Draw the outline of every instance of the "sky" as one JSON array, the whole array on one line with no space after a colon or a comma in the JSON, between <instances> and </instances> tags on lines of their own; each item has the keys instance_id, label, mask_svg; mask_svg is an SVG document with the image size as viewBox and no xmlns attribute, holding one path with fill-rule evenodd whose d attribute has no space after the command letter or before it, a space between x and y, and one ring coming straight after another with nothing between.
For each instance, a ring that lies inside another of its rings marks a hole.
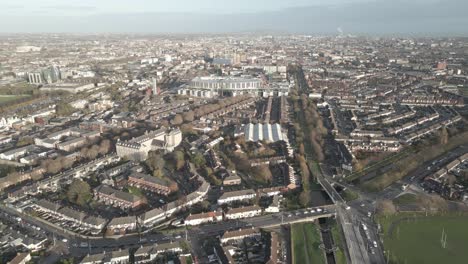
<instances>
[{"instance_id":1,"label":"sky","mask_svg":"<svg viewBox=\"0 0 468 264\"><path fill-rule=\"evenodd\" d=\"M468 0L20 0L0 0L0 33L237 33L249 32L325 34L337 34L339 27L344 33L355 34L397 34L431 36L468 36L468 14Z\"/></svg>"},{"instance_id":2,"label":"sky","mask_svg":"<svg viewBox=\"0 0 468 264\"><path fill-rule=\"evenodd\" d=\"M373 1L371 0L0 0L0 12L6 14L29 15L40 13L50 15L85 15L104 13L118 13L161 12L206 13L221 13L225 14L240 13L252 13L270 11L276 11L287 8L293 7L321 5L340 4L363 1Z\"/></svg>"}]
</instances>

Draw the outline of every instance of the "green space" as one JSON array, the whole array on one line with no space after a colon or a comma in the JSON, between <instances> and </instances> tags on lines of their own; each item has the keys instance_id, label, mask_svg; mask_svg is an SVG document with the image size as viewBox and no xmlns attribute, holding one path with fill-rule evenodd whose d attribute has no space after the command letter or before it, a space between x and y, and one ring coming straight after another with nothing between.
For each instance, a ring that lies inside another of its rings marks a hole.
<instances>
[{"instance_id":1,"label":"green space","mask_svg":"<svg viewBox=\"0 0 468 264\"><path fill-rule=\"evenodd\" d=\"M0 94L5 95L13 95L28 94L32 94L36 92L37 92L37 86L29 83L25 81L23 82L19 82L17 83L0 86Z\"/></svg>"},{"instance_id":2,"label":"green space","mask_svg":"<svg viewBox=\"0 0 468 264\"><path fill-rule=\"evenodd\" d=\"M393 167L392 169L369 180L363 183L362 186L366 191L373 192L378 192L383 190L395 182L401 179L413 171L426 162L430 161L446 153L455 149L460 146L468 143L468 131L466 131L444 140L440 139L426 140L416 147L417 151L410 155L393 163Z\"/></svg>"},{"instance_id":3,"label":"green space","mask_svg":"<svg viewBox=\"0 0 468 264\"><path fill-rule=\"evenodd\" d=\"M15 167L13 166L2 164L0 164L0 178L5 177L10 173L15 171Z\"/></svg>"},{"instance_id":4,"label":"green space","mask_svg":"<svg viewBox=\"0 0 468 264\"><path fill-rule=\"evenodd\" d=\"M312 223L303 223L299 224L293 224L291 227L291 240L292 246L293 264L307 264L309 263L318 264L322 263L325 264L324 252L319 247L321 243L321 237L318 229L316 225Z\"/></svg>"},{"instance_id":5,"label":"green space","mask_svg":"<svg viewBox=\"0 0 468 264\"><path fill-rule=\"evenodd\" d=\"M128 186L127 188L129 193L130 193L139 197L145 197L141 189L138 188L133 186Z\"/></svg>"},{"instance_id":6,"label":"green space","mask_svg":"<svg viewBox=\"0 0 468 264\"><path fill-rule=\"evenodd\" d=\"M19 99L23 98L30 97L30 95L0 95L0 105L7 103L13 102L18 100Z\"/></svg>"},{"instance_id":7,"label":"green space","mask_svg":"<svg viewBox=\"0 0 468 264\"><path fill-rule=\"evenodd\" d=\"M346 257L344 251L345 251L345 247L344 238L340 229L340 227L336 221L332 221L330 224L334 244L337 248L338 249L334 252L336 264L346 264L347 262Z\"/></svg>"},{"instance_id":8,"label":"green space","mask_svg":"<svg viewBox=\"0 0 468 264\"><path fill-rule=\"evenodd\" d=\"M347 189L346 189L341 192L341 195L346 202L349 202L355 200L359 198L359 194L351 190Z\"/></svg>"},{"instance_id":9,"label":"green space","mask_svg":"<svg viewBox=\"0 0 468 264\"><path fill-rule=\"evenodd\" d=\"M399 264L410 263L438 264L441 263L467 263L468 253L466 245L468 245L468 215L434 215L426 216L423 214L398 214L393 216L381 217L378 220L382 228L385 251L385 257L389 259L389 263ZM442 233L446 234L445 246L442 244Z\"/></svg>"},{"instance_id":10,"label":"green space","mask_svg":"<svg viewBox=\"0 0 468 264\"><path fill-rule=\"evenodd\" d=\"M355 180L367 174L389 165L393 163L403 159L409 156L415 152L415 148L411 147L408 147L399 152L393 154L379 161L370 164L361 170L354 172L346 177L346 181L350 182Z\"/></svg>"},{"instance_id":11,"label":"green space","mask_svg":"<svg viewBox=\"0 0 468 264\"><path fill-rule=\"evenodd\" d=\"M403 205L414 204L418 202L418 198L415 194L407 193L399 196L394 199L393 202L396 205Z\"/></svg>"}]
</instances>

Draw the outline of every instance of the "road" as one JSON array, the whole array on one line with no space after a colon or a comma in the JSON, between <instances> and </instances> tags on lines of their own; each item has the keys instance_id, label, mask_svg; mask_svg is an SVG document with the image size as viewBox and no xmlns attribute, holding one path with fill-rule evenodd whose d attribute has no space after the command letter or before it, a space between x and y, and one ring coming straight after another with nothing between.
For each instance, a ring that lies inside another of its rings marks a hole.
<instances>
[{"instance_id":1,"label":"road","mask_svg":"<svg viewBox=\"0 0 468 264\"><path fill-rule=\"evenodd\" d=\"M373 248L372 241L380 241L376 224L367 215L369 210L374 211L375 205L372 203L365 208L361 207L361 204L354 204L350 203L349 206L333 186L334 181L328 169L326 164L319 164L321 172L316 175L319 182L332 199L336 206L337 214L337 220L341 223L345 238L346 244L348 248L348 258L351 263L367 263L374 264L385 263L385 260L382 247ZM367 235L362 228L362 223L365 223L368 228Z\"/></svg>"},{"instance_id":2,"label":"road","mask_svg":"<svg viewBox=\"0 0 468 264\"><path fill-rule=\"evenodd\" d=\"M297 222L312 221L318 218L325 217L329 217L336 213L334 206L328 206L322 211L318 213L317 208L303 209L287 212L283 212L243 219L224 221L211 224L193 227L185 232L176 232L168 235L160 233L148 233L141 236L137 234L130 234L119 238L89 237L79 236L71 233L64 229L50 225L28 215L22 214L4 205L0 205L0 210L11 216L20 217L25 222L38 226L47 233L48 237L54 237L61 243L66 244L71 255L77 257L83 256L90 253L99 253L104 251L115 250L121 248L136 248L142 245L148 245L158 243L167 243L173 241L183 240L187 237L190 238L202 236L214 236L221 235L226 231L249 227L268 228ZM66 243L62 242L63 239L66 239ZM312 209L316 212L311 213Z\"/></svg>"}]
</instances>

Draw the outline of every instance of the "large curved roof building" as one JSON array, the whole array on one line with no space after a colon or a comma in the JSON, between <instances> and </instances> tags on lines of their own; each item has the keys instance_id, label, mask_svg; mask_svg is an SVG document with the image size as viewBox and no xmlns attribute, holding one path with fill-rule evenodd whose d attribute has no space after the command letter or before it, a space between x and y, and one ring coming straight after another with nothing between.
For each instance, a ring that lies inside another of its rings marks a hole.
<instances>
[{"instance_id":1,"label":"large curved roof building","mask_svg":"<svg viewBox=\"0 0 468 264\"><path fill-rule=\"evenodd\" d=\"M254 96L274 95L275 91L277 95L286 95L290 87L272 89L269 85L265 84L260 78L248 77L234 77L231 76L227 77L195 77L188 85L182 86L179 90L179 94L180 94L198 97L207 97L209 98L221 96L235 96L248 94Z\"/></svg>"}]
</instances>

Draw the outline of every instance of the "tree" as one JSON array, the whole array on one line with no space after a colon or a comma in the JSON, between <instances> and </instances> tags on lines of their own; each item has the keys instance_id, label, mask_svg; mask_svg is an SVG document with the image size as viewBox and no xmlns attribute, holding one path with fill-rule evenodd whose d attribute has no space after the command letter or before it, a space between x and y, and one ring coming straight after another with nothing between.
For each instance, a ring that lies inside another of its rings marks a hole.
<instances>
[{"instance_id":1,"label":"tree","mask_svg":"<svg viewBox=\"0 0 468 264\"><path fill-rule=\"evenodd\" d=\"M392 215L396 213L396 209L395 206L391 200L387 200L387 199L385 200L381 200L377 202L377 204L376 209L378 214L383 215Z\"/></svg>"},{"instance_id":2,"label":"tree","mask_svg":"<svg viewBox=\"0 0 468 264\"><path fill-rule=\"evenodd\" d=\"M304 144L302 143L300 144L299 145L299 154L304 155L304 150L305 152L304 148Z\"/></svg>"},{"instance_id":3,"label":"tree","mask_svg":"<svg viewBox=\"0 0 468 264\"><path fill-rule=\"evenodd\" d=\"M183 152L181 151L175 151L173 152L173 156L175 163L175 169L178 170L182 169L185 164L185 156Z\"/></svg>"},{"instance_id":4,"label":"tree","mask_svg":"<svg viewBox=\"0 0 468 264\"><path fill-rule=\"evenodd\" d=\"M444 145L448 143L448 141L449 137L448 132L446 127L443 127L440 133L440 143Z\"/></svg>"},{"instance_id":5,"label":"tree","mask_svg":"<svg viewBox=\"0 0 468 264\"><path fill-rule=\"evenodd\" d=\"M252 169L252 172L257 180L265 182L271 182L272 180L272 175L271 170L270 170L268 165L260 165L262 166L257 166Z\"/></svg>"},{"instance_id":6,"label":"tree","mask_svg":"<svg viewBox=\"0 0 468 264\"><path fill-rule=\"evenodd\" d=\"M31 137L20 137L17 142L16 147L20 147L28 145L34 144L34 139Z\"/></svg>"},{"instance_id":7,"label":"tree","mask_svg":"<svg viewBox=\"0 0 468 264\"><path fill-rule=\"evenodd\" d=\"M309 205L310 201L310 192L305 190L304 190L300 193L299 197L299 201L300 203L303 207L307 207Z\"/></svg>"},{"instance_id":8,"label":"tree","mask_svg":"<svg viewBox=\"0 0 468 264\"><path fill-rule=\"evenodd\" d=\"M98 145L94 145L88 148L82 148L80 151L81 156L87 159L89 159L91 160L96 158L99 154L100 147Z\"/></svg>"},{"instance_id":9,"label":"tree","mask_svg":"<svg viewBox=\"0 0 468 264\"><path fill-rule=\"evenodd\" d=\"M172 120L171 119L171 124L174 125L181 125L183 123L183 119L181 115L180 114L176 114Z\"/></svg>"},{"instance_id":10,"label":"tree","mask_svg":"<svg viewBox=\"0 0 468 264\"><path fill-rule=\"evenodd\" d=\"M101 142L99 146L99 151L98 149L99 154L103 155L108 153L111 149L111 147L112 145L110 140L106 139L102 141Z\"/></svg>"},{"instance_id":11,"label":"tree","mask_svg":"<svg viewBox=\"0 0 468 264\"><path fill-rule=\"evenodd\" d=\"M147 160L145 162L149 168L153 171L153 176L160 177L164 176L163 175L164 168L165 164L165 161L161 152L157 151L153 151L149 152Z\"/></svg>"},{"instance_id":12,"label":"tree","mask_svg":"<svg viewBox=\"0 0 468 264\"><path fill-rule=\"evenodd\" d=\"M192 162L197 168L201 168L201 167L205 166L206 162L205 157L200 153L196 153L196 154L192 156Z\"/></svg>"},{"instance_id":13,"label":"tree","mask_svg":"<svg viewBox=\"0 0 468 264\"><path fill-rule=\"evenodd\" d=\"M183 114L183 118L184 122L192 122L194 119L194 112L192 111L187 111L189 112L184 112Z\"/></svg>"},{"instance_id":14,"label":"tree","mask_svg":"<svg viewBox=\"0 0 468 264\"><path fill-rule=\"evenodd\" d=\"M89 184L81 180L74 180L70 186L67 192L67 199L71 202L79 205L82 206L86 205L91 199L92 195L91 194L91 190Z\"/></svg>"},{"instance_id":15,"label":"tree","mask_svg":"<svg viewBox=\"0 0 468 264\"><path fill-rule=\"evenodd\" d=\"M70 104L62 102L61 102L56 105L56 114L59 116L68 116L72 114L75 110Z\"/></svg>"},{"instance_id":16,"label":"tree","mask_svg":"<svg viewBox=\"0 0 468 264\"><path fill-rule=\"evenodd\" d=\"M43 160L41 163L41 167L45 169L47 173L54 174L58 173L59 172L63 169L62 166L62 162L60 157L59 157L55 159L51 159Z\"/></svg>"},{"instance_id":17,"label":"tree","mask_svg":"<svg viewBox=\"0 0 468 264\"><path fill-rule=\"evenodd\" d=\"M57 160L59 160L61 165L62 169L68 169L72 167L74 163L74 161L72 159L64 157L61 157Z\"/></svg>"}]
</instances>

